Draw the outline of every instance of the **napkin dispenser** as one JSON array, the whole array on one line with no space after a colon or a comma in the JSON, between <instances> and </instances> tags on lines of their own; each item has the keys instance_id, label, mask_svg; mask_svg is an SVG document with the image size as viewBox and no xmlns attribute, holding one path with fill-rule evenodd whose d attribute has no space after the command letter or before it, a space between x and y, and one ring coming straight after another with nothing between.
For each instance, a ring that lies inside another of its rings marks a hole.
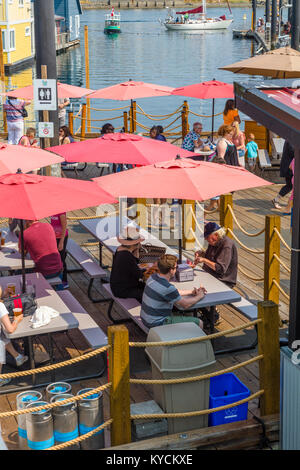
<instances>
[{"instance_id":1,"label":"napkin dispenser","mask_svg":"<svg viewBox=\"0 0 300 470\"><path fill-rule=\"evenodd\" d=\"M193 281L194 277L194 273L193 269L190 265L183 263L184 264L179 264L178 263L176 272L175 277L178 282Z\"/></svg>"}]
</instances>

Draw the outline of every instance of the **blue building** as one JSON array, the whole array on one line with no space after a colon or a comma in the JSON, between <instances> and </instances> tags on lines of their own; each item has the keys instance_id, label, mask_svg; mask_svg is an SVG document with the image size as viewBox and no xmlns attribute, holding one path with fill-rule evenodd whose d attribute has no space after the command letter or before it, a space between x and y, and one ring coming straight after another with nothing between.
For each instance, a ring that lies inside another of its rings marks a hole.
<instances>
[{"instance_id":1,"label":"blue building","mask_svg":"<svg viewBox=\"0 0 300 470\"><path fill-rule=\"evenodd\" d=\"M69 41L71 42L80 39L80 16L82 13L82 9L81 5L80 0L54 0L54 6L55 10L56 20L57 33L69 33Z\"/></svg>"}]
</instances>

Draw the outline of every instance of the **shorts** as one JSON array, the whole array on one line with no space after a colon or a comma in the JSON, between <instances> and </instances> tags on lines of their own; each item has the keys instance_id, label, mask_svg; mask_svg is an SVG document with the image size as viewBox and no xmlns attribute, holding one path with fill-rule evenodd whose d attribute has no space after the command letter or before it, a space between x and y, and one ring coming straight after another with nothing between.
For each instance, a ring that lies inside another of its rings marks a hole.
<instances>
[{"instance_id":1,"label":"shorts","mask_svg":"<svg viewBox=\"0 0 300 470\"><path fill-rule=\"evenodd\" d=\"M248 164L250 167L254 166L256 162L256 158L249 158L248 156Z\"/></svg>"},{"instance_id":2,"label":"shorts","mask_svg":"<svg viewBox=\"0 0 300 470\"><path fill-rule=\"evenodd\" d=\"M10 343L10 340L6 337L4 333L1 328L0 333L0 364L5 364L6 362L6 345Z\"/></svg>"}]
</instances>

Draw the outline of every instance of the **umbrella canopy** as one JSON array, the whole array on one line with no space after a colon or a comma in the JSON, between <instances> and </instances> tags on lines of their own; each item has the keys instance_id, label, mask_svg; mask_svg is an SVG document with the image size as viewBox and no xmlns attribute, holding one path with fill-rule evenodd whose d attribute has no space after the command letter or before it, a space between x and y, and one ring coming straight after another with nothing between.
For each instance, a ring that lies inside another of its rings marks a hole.
<instances>
[{"instance_id":1,"label":"umbrella canopy","mask_svg":"<svg viewBox=\"0 0 300 470\"><path fill-rule=\"evenodd\" d=\"M235 97L234 96L234 89L232 84L230 84L215 80L210 80L212 81L208 81L196 84L186 86L174 89L171 94L176 95L191 97L201 99L231 98Z\"/></svg>"},{"instance_id":2,"label":"umbrella canopy","mask_svg":"<svg viewBox=\"0 0 300 470\"><path fill-rule=\"evenodd\" d=\"M0 176L9 173L16 173L19 168L25 173L45 166L63 162L64 159L47 151L37 148L21 146L22 145L12 145L1 143L0 146Z\"/></svg>"},{"instance_id":3,"label":"umbrella canopy","mask_svg":"<svg viewBox=\"0 0 300 470\"><path fill-rule=\"evenodd\" d=\"M263 54L252 57L221 68L221 70L227 70L236 73L252 75L257 75L268 76L279 79L282 78L300 78L300 52L289 47L281 48L269 51Z\"/></svg>"},{"instance_id":4,"label":"umbrella canopy","mask_svg":"<svg viewBox=\"0 0 300 470\"><path fill-rule=\"evenodd\" d=\"M58 82L57 85L58 98L80 98L84 96L88 95L93 92L93 90L75 86ZM5 93L5 95L17 98L21 98L30 100L33 99L33 85L28 86L11 91Z\"/></svg>"},{"instance_id":5,"label":"umbrella canopy","mask_svg":"<svg viewBox=\"0 0 300 470\"><path fill-rule=\"evenodd\" d=\"M118 173L93 179L99 187L115 197L121 196L147 198L176 198L203 201L227 192L273 184L240 167L236 167L223 164L223 165L207 162L196 161L189 159L177 159L173 161L163 162Z\"/></svg>"},{"instance_id":6,"label":"umbrella canopy","mask_svg":"<svg viewBox=\"0 0 300 470\"><path fill-rule=\"evenodd\" d=\"M60 155L68 162L97 162L116 163L131 164L148 165L157 162L175 159L178 154L183 157L189 157L198 155L168 143L133 134L121 133L104 134L101 138L90 139L65 145L50 147L47 149Z\"/></svg>"},{"instance_id":7,"label":"umbrella canopy","mask_svg":"<svg viewBox=\"0 0 300 470\"><path fill-rule=\"evenodd\" d=\"M128 80L130 81L125 82L98 90L89 95L89 98L109 99L122 101L125 100L132 100L140 98L160 96L166 96L171 94L173 88L154 84L135 81Z\"/></svg>"},{"instance_id":8,"label":"umbrella canopy","mask_svg":"<svg viewBox=\"0 0 300 470\"><path fill-rule=\"evenodd\" d=\"M7 217L28 220L36 220L60 213L82 208L94 206L106 203L114 203L118 201L115 198L108 194L92 182L66 178L50 177L31 174L15 173L17 174L8 174L0 176L0 217Z\"/></svg>"}]
</instances>

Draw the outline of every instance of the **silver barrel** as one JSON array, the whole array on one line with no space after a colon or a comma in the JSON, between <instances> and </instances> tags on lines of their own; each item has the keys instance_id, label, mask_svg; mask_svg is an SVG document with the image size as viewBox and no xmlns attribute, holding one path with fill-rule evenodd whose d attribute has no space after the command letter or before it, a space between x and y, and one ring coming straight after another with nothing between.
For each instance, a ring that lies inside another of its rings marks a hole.
<instances>
[{"instance_id":1,"label":"silver barrel","mask_svg":"<svg viewBox=\"0 0 300 470\"><path fill-rule=\"evenodd\" d=\"M73 440L79 436L78 424L77 407L77 402L72 402L74 403L67 404L53 408L52 411L53 416L54 432L54 438L56 444L64 443ZM51 397L51 403L58 402L75 396L71 394L62 394ZM80 447L79 443L68 446L66 449L73 450L78 450Z\"/></svg>"},{"instance_id":2,"label":"silver barrel","mask_svg":"<svg viewBox=\"0 0 300 470\"><path fill-rule=\"evenodd\" d=\"M47 449L54 446L53 421L51 410L43 410L34 412L26 414L26 423L27 437L28 447L33 450L42 450ZM47 405L48 403L44 401L38 401L27 405L26 408L31 408L36 406Z\"/></svg>"},{"instance_id":3,"label":"silver barrel","mask_svg":"<svg viewBox=\"0 0 300 470\"><path fill-rule=\"evenodd\" d=\"M48 402L50 402L51 398L54 396L67 393L71 393L72 392L72 388L70 384L65 382L56 382L48 385L46 389L46 397L45 397Z\"/></svg>"},{"instance_id":4,"label":"silver barrel","mask_svg":"<svg viewBox=\"0 0 300 470\"><path fill-rule=\"evenodd\" d=\"M28 404L42 400L42 395L39 391L35 391L29 390L31 391L25 391L17 395L16 400L17 411L18 410L24 409ZM29 448L27 443L26 420L26 414L17 416L18 426L18 432L19 448L23 450L28 450Z\"/></svg>"},{"instance_id":5,"label":"silver barrel","mask_svg":"<svg viewBox=\"0 0 300 470\"><path fill-rule=\"evenodd\" d=\"M79 432L81 436L96 428L100 426L103 422L103 396L102 392L96 392L88 397L83 399L78 402L79 426ZM89 438L81 442L81 449L86 450L94 450L104 448L104 429L95 434ZM79 391L76 395L80 395L94 389L90 388L86 388Z\"/></svg>"}]
</instances>

